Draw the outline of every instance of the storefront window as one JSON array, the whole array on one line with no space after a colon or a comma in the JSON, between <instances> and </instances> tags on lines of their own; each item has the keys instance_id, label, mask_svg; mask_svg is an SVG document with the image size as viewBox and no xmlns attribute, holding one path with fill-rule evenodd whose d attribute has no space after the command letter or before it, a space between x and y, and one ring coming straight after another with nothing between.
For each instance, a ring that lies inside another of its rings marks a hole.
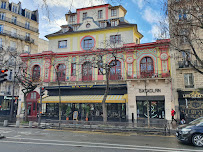
<instances>
[{"instance_id":1,"label":"storefront window","mask_svg":"<svg viewBox=\"0 0 203 152\"><path fill-rule=\"evenodd\" d=\"M149 110L150 118L155 118L164 119L165 117L164 102L165 101L149 101L149 108L150 106ZM146 118L148 117L147 112L147 105L148 105L147 101L137 101L137 117L140 118Z\"/></svg>"}]
</instances>

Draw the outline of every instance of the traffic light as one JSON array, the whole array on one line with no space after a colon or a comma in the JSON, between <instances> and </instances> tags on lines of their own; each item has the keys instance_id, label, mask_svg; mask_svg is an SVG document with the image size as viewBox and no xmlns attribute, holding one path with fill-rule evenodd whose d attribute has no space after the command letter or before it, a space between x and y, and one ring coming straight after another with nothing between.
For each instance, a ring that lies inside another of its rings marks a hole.
<instances>
[{"instance_id":1,"label":"traffic light","mask_svg":"<svg viewBox=\"0 0 203 152\"><path fill-rule=\"evenodd\" d=\"M7 78L6 77L8 76L6 72L8 71L6 68L5 70L1 70L0 73L0 83L5 82L3 81L7 81Z\"/></svg>"},{"instance_id":2,"label":"traffic light","mask_svg":"<svg viewBox=\"0 0 203 152\"><path fill-rule=\"evenodd\" d=\"M45 93L45 88L44 87L40 87L40 96L43 96Z\"/></svg>"}]
</instances>

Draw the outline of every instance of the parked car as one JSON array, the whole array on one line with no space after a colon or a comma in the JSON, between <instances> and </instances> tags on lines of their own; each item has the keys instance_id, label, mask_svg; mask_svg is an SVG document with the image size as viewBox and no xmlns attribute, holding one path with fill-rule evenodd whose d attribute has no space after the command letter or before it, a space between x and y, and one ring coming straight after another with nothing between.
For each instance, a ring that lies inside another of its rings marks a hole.
<instances>
[{"instance_id":1,"label":"parked car","mask_svg":"<svg viewBox=\"0 0 203 152\"><path fill-rule=\"evenodd\" d=\"M203 146L203 117L199 117L201 118L196 119L193 121L192 121L188 124L181 125L177 128L176 135L178 139L179 140L183 142L191 143L196 146L200 146L199 147Z\"/></svg>"}]
</instances>

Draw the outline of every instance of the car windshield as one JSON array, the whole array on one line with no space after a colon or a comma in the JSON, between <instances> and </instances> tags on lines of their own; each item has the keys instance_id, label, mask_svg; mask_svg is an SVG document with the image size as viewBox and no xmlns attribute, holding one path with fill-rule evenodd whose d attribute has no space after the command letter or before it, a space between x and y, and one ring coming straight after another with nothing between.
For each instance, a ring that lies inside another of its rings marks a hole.
<instances>
[{"instance_id":1,"label":"car windshield","mask_svg":"<svg viewBox=\"0 0 203 152\"><path fill-rule=\"evenodd\" d=\"M198 123L203 122L203 117L199 117L201 118L195 119L195 120L190 122L189 124L193 125L200 124Z\"/></svg>"}]
</instances>

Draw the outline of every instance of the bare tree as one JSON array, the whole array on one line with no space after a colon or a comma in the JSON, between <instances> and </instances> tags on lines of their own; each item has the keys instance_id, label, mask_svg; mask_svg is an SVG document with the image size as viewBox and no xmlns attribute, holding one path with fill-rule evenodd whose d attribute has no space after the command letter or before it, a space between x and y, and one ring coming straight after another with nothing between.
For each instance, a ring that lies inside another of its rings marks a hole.
<instances>
[{"instance_id":1,"label":"bare tree","mask_svg":"<svg viewBox=\"0 0 203 152\"><path fill-rule=\"evenodd\" d=\"M192 68L201 74L203 74L203 35L202 36L203 30L203 1L201 0L190 0L192 1L184 0L163 0L163 4L164 8L165 18L169 22L160 22L162 33L169 33L170 35L171 42L170 42L172 50L175 50L173 58L174 57L179 61L179 66L188 66Z\"/></svg>"}]
</instances>

